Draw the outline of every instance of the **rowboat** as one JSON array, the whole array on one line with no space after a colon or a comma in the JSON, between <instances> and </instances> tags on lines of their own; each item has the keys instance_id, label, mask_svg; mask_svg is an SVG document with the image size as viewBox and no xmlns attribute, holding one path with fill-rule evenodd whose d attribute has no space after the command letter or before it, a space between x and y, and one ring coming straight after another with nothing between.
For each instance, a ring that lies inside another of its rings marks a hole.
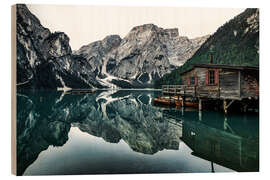
<instances>
[{"instance_id":1,"label":"rowboat","mask_svg":"<svg viewBox=\"0 0 270 180\"><path fill-rule=\"evenodd\" d=\"M191 107L198 108L198 103L197 102L185 101L184 104L185 107ZM179 100L175 101L176 106L181 107L182 105L182 100Z\"/></svg>"},{"instance_id":2,"label":"rowboat","mask_svg":"<svg viewBox=\"0 0 270 180\"><path fill-rule=\"evenodd\" d=\"M162 97L158 97L154 99L154 103L165 105L169 105L172 106L176 105L177 107L181 107L182 105L182 103L183 99L181 98L174 97L168 98ZM191 107L198 108L198 103L193 101L185 101L184 104L185 107Z\"/></svg>"},{"instance_id":3,"label":"rowboat","mask_svg":"<svg viewBox=\"0 0 270 180\"><path fill-rule=\"evenodd\" d=\"M191 102L187 101L183 104L187 107L191 107L198 108L198 103L196 102Z\"/></svg>"},{"instance_id":4,"label":"rowboat","mask_svg":"<svg viewBox=\"0 0 270 180\"><path fill-rule=\"evenodd\" d=\"M175 100L173 99L161 97L156 97L158 98L154 98L154 103L166 105L175 105Z\"/></svg>"},{"instance_id":5,"label":"rowboat","mask_svg":"<svg viewBox=\"0 0 270 180\"><path fill-rule=\"evenodd\" d=\"M175 102L176 106L182 106L182 100L176 100Z\"/></svg>"}]
</instances>

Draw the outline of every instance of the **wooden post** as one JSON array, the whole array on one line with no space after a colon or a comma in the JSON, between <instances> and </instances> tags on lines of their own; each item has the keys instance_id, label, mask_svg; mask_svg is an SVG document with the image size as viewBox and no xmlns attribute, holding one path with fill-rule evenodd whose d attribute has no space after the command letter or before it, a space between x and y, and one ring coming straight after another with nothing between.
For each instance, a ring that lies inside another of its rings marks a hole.
<instances>
[{"instance_id":1,"label":"wooden post","mask_svg":"<svg viewBox=\"0 0 270 180\"><path fill-rule=\"evenodd\" d=\"M184 116L184 107L182 107L181 110L182 116Z\"/></svg>"},{"instance_id":2,"label":"wooden post","mask_svg":"<svg viewBox=\"0 0 270 180\"><path fill-rule=\"evenodd\" d=\"M162 96L164 96L165 87L166 86L162 85Z\"/></svg>"},{"instance_id":3,"label":"wooden post","mask_svg":"<svg viewBox=\"0 0 270 180\"><path fill-rule=\"evenodd\" d=\"M238 83L239 87L239 96L241 99L241 71L239 69L238 74L238 82L239 84Z\"/></svg>"},{"instance_id":4,"label":"wooden post","mask_svg":"<svg viewBox=\"0 0 270 180\"><path fill-rule=\"evenodd\" d=\"M224 130L227 130L227 116L224 116Z\"/></svg>"},{"instance_id":5,"label":"wooden post","mask_svg":"<svg viewBox=\"0 0 270 180\"><path fill-rule=\"evenodd\" d=\"M182 97L181 106L184 107L184 105L185 97Z\"/></svg>"},{"instance_id":6,"label":"wooden post","mask_svg":"<svg viewBox=\"0 0 270 180\"><path fill-rule=\"evenodd\" d=\"M223 103L224 113L227 114L227 102L224 98Z\"/></svg>"},{"instance_id":7,"label":"wooden post","mask_svg":"<svg viewBox=\"0 0 270 180\"><path fill-rule=\"evenodd\" d=\"M199 111L199 121L202 121L202 111Z\"/></svg>"},{"instance_id":8,"label":"wooden post","mask_svg":"<svg viewBox=\"0 0 270 180\"><path fill-rule=\"evenodd\" d=\"M202 101L199 97L199 111L203 110L202 109Z\"/></svg>"},{"instance_id":9,"label":"wooden post","mask_svg":"<svg viewBox=\"0 0 270 180\"><path fill-rule=\"evenodd\" d=\"M244 104L243 106L243 110L246 114L247 110L248 105L246 104Z\"/></svg>"},{"instance_id":10,"label":"wooden post","mask_svg":"<svg viewBox=\"0 0 270 180\"><path fill-rule=\"evenodd\" d=\"M215 172L214 167L213 161L211 161L211 172L214 173Z\"/></svg>"}]
</instances>

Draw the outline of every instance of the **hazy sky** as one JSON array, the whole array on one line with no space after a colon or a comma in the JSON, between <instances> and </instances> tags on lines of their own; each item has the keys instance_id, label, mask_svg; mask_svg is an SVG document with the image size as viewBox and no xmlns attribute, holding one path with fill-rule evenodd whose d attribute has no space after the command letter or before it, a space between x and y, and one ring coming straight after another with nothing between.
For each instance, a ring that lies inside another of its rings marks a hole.
<instances>
[{"instance_id":1,"label":"hazy sky","mask_svg":"<svg viewBox=\"0 0 270 180\"><path fill-rule=\"evenodd\" d=\"M42 25L50 29L52 32L57 31L63 31L70 37L70 44L73 50L79 49L82 46L90 43L94 41L103 39L105 36L113 34L119 34L122 38L135 26L151 23L163 28L179 28L179 36L185 36L192 38L214 33L216 29L235 16L244 11L244 9L214 8L197 8L175 7L132 7L110 6L82 6L60 5L27 5L31 12L37 16L41 22Z\"/></svg>"}]
</instances>

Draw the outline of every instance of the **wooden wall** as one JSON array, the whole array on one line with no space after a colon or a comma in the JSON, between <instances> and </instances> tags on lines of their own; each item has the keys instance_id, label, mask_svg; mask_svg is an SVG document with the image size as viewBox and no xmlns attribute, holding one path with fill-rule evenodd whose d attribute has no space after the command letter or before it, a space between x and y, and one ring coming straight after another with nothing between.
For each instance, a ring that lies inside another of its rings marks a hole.
<instances>
[{"instance_id":1,"label":"wooden wall","mask_svg":"<svg viewBox=\"0 0 270 180\"><path fill-rule=\"evenodd\" d=\"M196 76L198 79L198 81L196 89L196 95L200 97L218 98L219 96L219 85L206 85L206 81L205 83L206 77L206 71L209 69L207 68L196 68L182 75L182 79L183 85L188 85L187 81L187 77L188 78L192 76Z\"/></svg>"},{"instance_id":2,"label":"wooden wall","mask_svg":"<svg viewBox=\"0 0 270 180\"><path fill-rule=\"evenodd\" d=\"M223 69L222 69L219 74L220 92L220 97L224 99L229 99L240 98L240 90L239 81L240 83L239 74L239 70Z\"/></svg>"},{"instance_id":3,"label":"wooden wall","mask_svg":"<svg viewBox=\"0 0 270 180\"><path fill-rule=\"evenodd\" d=\"M187 78L194 76L197 76L198 80L198 82L197 86L205 86L205 71L208 69L206 68L196 68L182 75L182 81L183 85L188 85L187 80Z\"/></svg>"},{"instance_id":4,"label":"wooden wall","mask_svg":"<svg viewBox=\"0 0 270 180\"><path fill-rule=\"evenodd\" d=\"M181 75L183 85L188 85L188 81L187 79L193 76L198 78L197 79L196 92L196 96L201 97L215 98L228 99L236 99L252 97L259 98L259 78L258 71L246 71L233 69L209 68L199 68L197 67L192 70ZM214 85L206 85L205 81L206 77L206 71L209 69L214 70L218 70L219 74L219 80L218 84Z\"/></svg>"},{"instance_id":5,"label":"wooden wall","mask_svg":"<svg viewBox=\"0 0 270 180\"><path fill-rule=\"evenodd\" d=\"M259 98L259 72L243 71L241 74L241 93L242 97L248 98L251 97L257 99Z\"/></svg>"}]
</instances>

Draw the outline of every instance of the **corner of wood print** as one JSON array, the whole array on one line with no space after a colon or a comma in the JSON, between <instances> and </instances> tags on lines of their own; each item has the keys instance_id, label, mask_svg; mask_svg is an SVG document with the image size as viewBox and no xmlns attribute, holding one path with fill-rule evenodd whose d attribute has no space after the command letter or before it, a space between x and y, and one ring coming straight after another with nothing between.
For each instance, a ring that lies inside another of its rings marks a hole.
<instances>
[{"instance_id":1,"label":"corner of wood print","mask_svg":"<svg viewBox=\"0 0 270 180\"><path fill-rule=\"evenodd\" d=\"M11 6L11 172L13 175L17 175L17 166L16 144L16 4L15 4Z\"/></svg>"}]
</instances>

